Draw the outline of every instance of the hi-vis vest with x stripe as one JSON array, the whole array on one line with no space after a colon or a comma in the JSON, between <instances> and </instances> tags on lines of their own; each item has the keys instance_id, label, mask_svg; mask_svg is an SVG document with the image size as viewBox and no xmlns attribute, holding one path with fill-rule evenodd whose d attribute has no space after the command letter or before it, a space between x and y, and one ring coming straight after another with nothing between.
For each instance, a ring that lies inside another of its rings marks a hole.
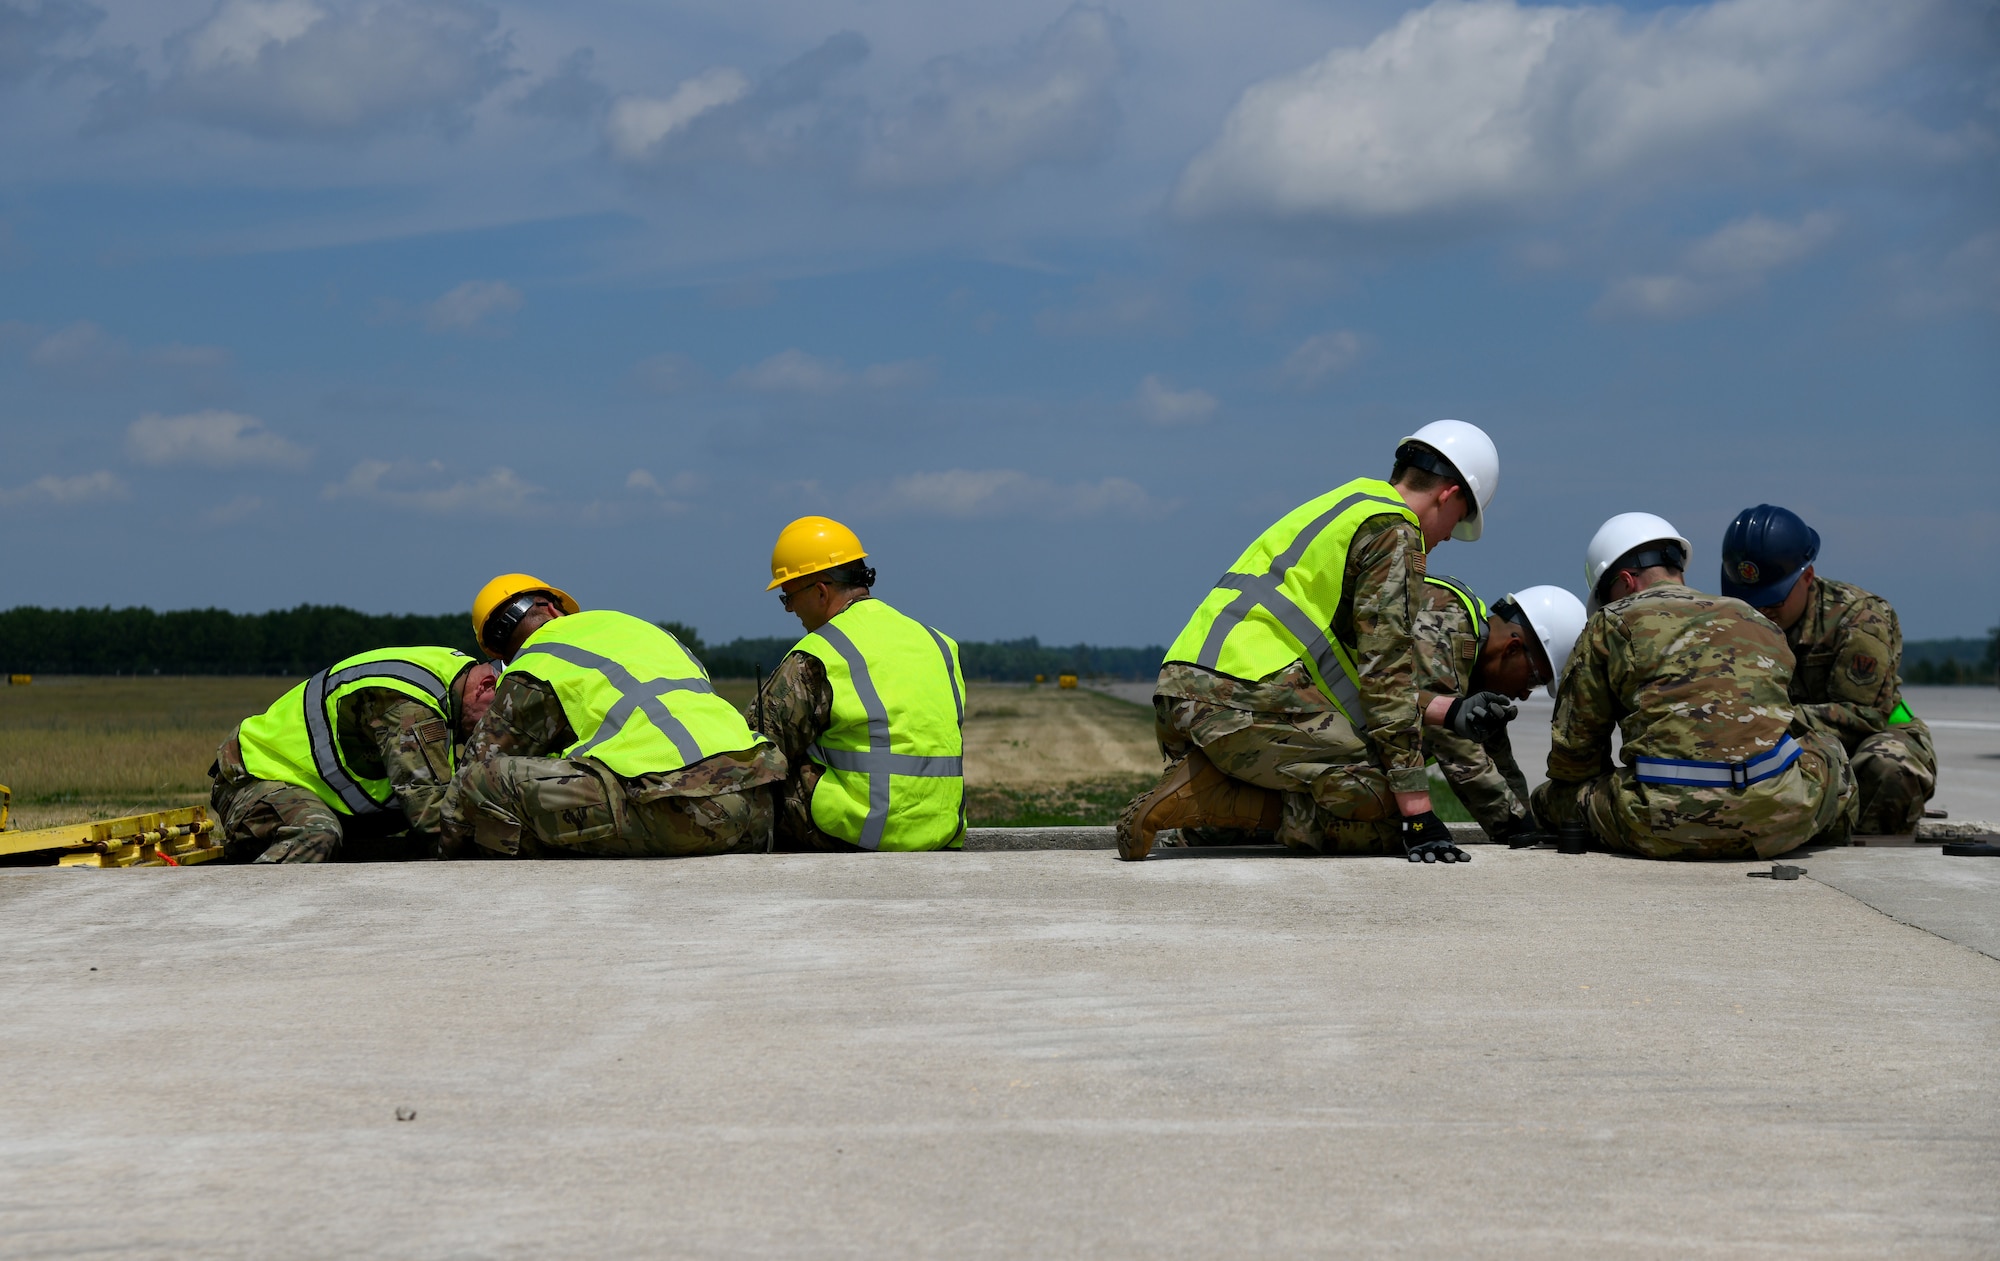
<instances>
[{"instance_id":1,"label":"hi-vis vest with x stripe","mask_svg":"<svg viewBox=\"0 0 2000 1261\"><path fill-rule=\"evenodd\" d=\"M1483 642L1487 622L1490 616L1488 606L1460 580L1452 576L1427 574L1424 581L1428 584L1450 592L1466 610L1472 625L1472 635L1475 640Z\"/></svg>"},{"instance_id":2,"label":"hi-vis vest with x stripe","mask_svg":"<svg viewBox=\"0 0 2000 1261\"><path fill-rule=\"evenodd\" d=\"M388 779L365 779L351 767L337 737L337 705L347 695L362 688L382 688L406 694L436 712L447 724L451 682L474 661L466 653L439 647L386 648L349 657L292 688L263 714L244 721L237 731L245 771L254 778L305 787L342 815L366 815L388 810L394 787Z\"/></svg>"},{"instance_id":3,"label":"hi-vis vest with x stripe","mask_svg":"<svg viewBox=\"0 0 2000 1261\"><path fill-rule=\"evenodd\" d=\"M1193 664L1235 678L1258 681L1299 661L1306 665L1319 689L1358 727L1366 725L1352 652L1332 635L1331 625L1342 596L1348 550L1358 526L1374 516L1397 515L1416 525L1419 520L1389 482L1359 478L1298 507L1261 535L1220 579L1166 653L1166 661Z\"/></svg>"},{"instance_id":4,"label":"hi-vis vest with x stripe","mask_svg":"<svg viewBox=\"0 0 2000 1261\"><path fill-rule=\"evenodd\" d=\"M561 757L592 757L625 778L675 771L718 754L751 749L761 742L734 708L716 694L704 670L671 634L641 619L616 611L594 610L552 619L532 634L506 667L509 673L518 670L551 684L578 739Z\"/></svg>"},{"instance_id":5,"label":"hi-vis vest with x stripe","mask_svg":"<svg viewBox=\"0 0 2000 1261\"><path fill-rule=\"evenodd\" d=\"M831 724L809 754L827 769L814 789L811 807L815 823L824 833L871 850L930 850L959 846L964 832L963 751L964 684L955 640L872 598L854 603L795 647L824 664L832 693Z\"/></svg>"}]
</instances>

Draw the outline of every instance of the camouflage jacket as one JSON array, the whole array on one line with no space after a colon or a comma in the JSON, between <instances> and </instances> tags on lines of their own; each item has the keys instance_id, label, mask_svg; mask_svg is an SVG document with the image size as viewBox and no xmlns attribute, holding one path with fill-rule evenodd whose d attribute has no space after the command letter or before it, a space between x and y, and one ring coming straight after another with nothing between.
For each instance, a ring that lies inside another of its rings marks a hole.
<instances>
[{"instance_id":1,"label":"camouflage jacket","mask_svg":"<svg viewBox=\"0 0 2000 1261\"><path fill-rule=\"evenodd\" d=\"M1440 727L1425 726L1422 733L1425 751L1435 758L1447 781L1478 823L1491 834L1528 815L1528 789L1505 731L1485 746ZM1419 604L1412 624L1418 666L1419 704L1425 707L1435 696L1465 696L1471 689L1473 671L1484 640L1483 630L1475 626L1463 603L1452 592L1431 582L1418 584Z\"/></svg>"},{"instance_id":2,"label":"camouflage jacket","mask_svg":"<svg viewBox=\"0 0 2000 1261\"><path fill-rule=\"evenodd\" d=\"M1422 752L1413 623L1419 585L1426 567L1420 530L1398 515L1384 515L1362 522L1349 545L1341 600L1330 630L1355 657L1362 699L1370 718L1367 736L1395 792L1425 791L1429 783ZM1187 663L1171 663L1163 667L1156 688L1158 694L1254 712L1279 713L1324 712L1335 708L1299 662L1258 681L1237 680Z\"/></svg>"},{"instance_id":3,"label":"camouflage jacket","mask_svg":"<svg viewBox=\"0 0 2000 1261\"><path fill-rule=\"evenodd\" d=\"M517 668L504 672L490 708L475 729L467 745L466 762L484 762L505 756L558 758L579 740L552 685ZM705 797L740 791L783 779L786 766L783 756L769 743L760 743L753 749L737 753L718 754L677 770L626 778L588 757L579 760L592 764L625 785L628 798L638 802L665 797Z\"/></svg>"},{"instance_id":4,"label":"camouflage jacket","mask_svg":"<svg viewBox=\"0 0 2000 1261\"><path fill-rule=\"evenodd\" d=\"M744 715L758 733L773 741L794 769L810 764L807 750L830 728L833 693L822 662L810 654L793 650L763 684L761 715L754 701Z\"/></svg>"},{"instance_id":5,"label":"camouflage jacket","mask_svg":"<svg viewBox=\"0 0 2000 1261\"><path fill-rule=\"evenodd\" d=\"M1563 671L1555 713L1547 775L1554 781L1581 782L1612 771L1611 728L1618 726L1627 763L1635 756L1719 762L1745 761L1772 749L1788 734L1805 734L1788 697L1795 659L1778 628L1739 600L1701 593L1678 583L1663 583L1607 604L1589 619ZM1741 790L1649 784L1642 786L1649 796L1755 795L1764 784Z\"/></svg>"},{"instance_id":6,"label":"camouflage jacket","mask_svg":"<svg viewBox=\"0 0 2000 1261\"><path fill-rule=\"evenodd\" d=\"M436 832L440 826L444 797L453 776L451 725L434 710L406 694L387 688L363 687L344 695L336 705L336 735L345 764L363 779L388 779L394 791L393 803L403 812L412 831ZM241 782L251 778L242 766L240 744L234 733L218 753L217 772L227 782Z\"/></svg>"},{"instance_id":7,"label":"camouflage jacket","mask_svg":"<svg viewBox=\"0 0 2000 1261\"><path fill-rule=\"evenodd\" d=\"M1899 674L1902 638L1897 614L1885 600L1856 586L1814 576L1805 613L1785 634L1797 661L1789 696L1805 716L1838 735L1850 754L1863 739L1888 729L1890 716L1901 702Z\"/></svg>"}]
</instances>

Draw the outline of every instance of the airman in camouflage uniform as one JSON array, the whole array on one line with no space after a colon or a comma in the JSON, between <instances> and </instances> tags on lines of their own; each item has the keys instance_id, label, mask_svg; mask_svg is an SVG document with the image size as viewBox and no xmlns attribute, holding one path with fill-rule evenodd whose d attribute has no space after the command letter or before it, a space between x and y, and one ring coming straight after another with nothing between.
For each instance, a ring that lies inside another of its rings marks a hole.
<instances>
[{"instance_id":1,"label":"airman in camouflage uniform","mask_svg":"<svg viewBox=\"0 0 2000 1261\"><path fill-rule=\"evenodd\" d=\"M1531 827L1528 787L1504 729L1483 744L1435 724L1422 728L1424 750L1433 758L1460 800L1491 839L1500 840ZM1476 626L1464 602L1442 583L1456 580L1427 579L1420 587L1420 601L1411 626L1419 668L1419 705L1428 713L1436 697L1467 697L1489 682L1478 677L1486 629ZM1525 699L1526 687L1516 699Z\"/></svg>"},{"instance_id":2,"label":"airman in camouflage uniform","mask_svg":"<svg viewBox=\"0 0 2000 1261\"><path fill-rule=\"evenodd\" d=\"M1810 587L1803 613L1785 629L1786 639L1798 662L1790 687L1790 698L1812 722L1836 734L1847 751L1860 796L1854 830L1870 834L1912 833L1936 787L1937 761L1928 726L1904 707L1900 690L1901 632L1897 615L1887 601L1856 586L1815 576L1809 568L1804 580Z\"/></svg>"},{"instance_id":3,"label":"airman in camouflage uniform","mask_svg":"<svg viewBox=\"0 0 2000 1261\"><path fill-rule=\"evenodd\" d=\"M1598 842L1610 849L1652 858L1754 858L1779 856L1820 835L1842 835L1851 818L1854 782L1840 741L1816 729L1793 709L1789 695L1795 659L1777 628L1740 601L1693 591L1674 576L1606 604L1590 618L1567 663L1559 687L1547 781L1532 794L1535 813L1548 826L1584 821ZM1746 786L1701 786L1641 781L1634 759L1669 759L1686 763L1745 763L1778 750L1788 735L1803 750L1783 772ZM1624 766L1613 764L1611 730L1615 724L1622 734Z\"/></svg>"},{"instance_id":4,"label":"airman in camouflage uniform","mask_svg":"<svg viewBox=\"0 0 2000 1261\"><path fill-rule=\"evenodd\" d=\"M1913 832L1935 787L1937 765L1928 727L1909 713L1901 698L1899 674L1902 638L1896 614L1887 602L1861 588L1816 577L1814 565L1822 543L1817 532L1795 513L1780 505L1760 504L1739 513L1724 533L1720 573L1722 593L1746 601L1782 629L1797 661L1789 698L1810 721L1838 737L1849 756L1860 794L1855 829L1870 834Z\"/></svg>"},{"instance_id":5,"label":"airman in camouflage uniform","mask_svg":"<svg viewBox=\"0 0 2000 1261\"><path fill-rule=\"evenodd\" d=\"M445 794L452 778L453 731L435 712L405 693L387 688L359 688L339 699L335 731L348 766L365 779L386 779L393 785L397 809L371 816L342 816L306 787L254 778L246 771L238 737L234 730L219 748L211 768L211 806L224 832L226 861L321 862L343 859L431 857L436 853ZM477 680L464 679L450 691L452 722L463 732L468 711L464 686ZM491 667L472 667L484 675Z\"/></svg>"},{"instance_id":6,"label":"airman in camouflage uniform","mask_svg":"<svg viewBox=\"0 0 2000 1261\"><path fill-rule=\"evenodd\" d=\"M1347 543L1337 606L1320 636L1337 640L1356 666L1359 711L1367 716L1360 730L1316 682L1303 657L1259 679L1238 678L1184 659L1165 662L1155 688L1156 733L1169 765L1159 784L1129 805L1117 825L1121 858L1143 857L1157 828L1183 826L1197 843L1224 840L1228 829L1271 828L1286 846L1326 852L1422 855L1425 861L1463 859L1432 810L1422 744L1414 620L1429 547L1456 533L1476 538L1478 505L1464 476L1428 443L1449 431L1483 449L1498 477L1490 440L1472 426L1445 420L1400 443L1387 490L1412 510L1416 523L1396 510L1397 501L1364 482L1343 501L1363 511L1383 505L1355 523ZM1311 551L1313 535L1296 534L1280 554L1294 567ZM1286 626L1294 639L1311 632ZM1226 632L1207 640L1224 646Z\"/></svg>"},{"instance_id":7,"label":"airman in camouflage uniform","mask_svg":"<svg viewBox=\"0 0 2000 1261\"><path fill-rule=\"evenodd\" d=\"M847 852L859 847L823 833L814 822L811 797L825 770L810 755L809 750L832 724L833 693L823 664L811 654L795 651L788 653L764 683L760 704L755 702L745 710L745 717L782 752L791 771L777 787L777 838L782 849Z\"/></svg>"},{"instance_id":8,"label":"airman in camouflage uniform","mask_svg":"<svg viewBox=\"0 0 2000 1261\"><path fill-rule=\"evenodd\" d=\"M717 754L675 771L624 778L593 757L563 758L561 753L579 742L553 686L516 666L505 672L490 709L474 730L460 771L443 804L443 837L449 855L517 858L588 857L673 857L762 851L769 846L774 818L772 795L764 787L784 778L784 756L766 742L739 753Z\"/></svg>"},{"instance_id":9,"label":"airman in camouflage uniform","mask_svg":"<svg viewBox=\"0 0 2000 1261\"><path fill-rule=\"evenodd\" d=\"M1331 630L1355 655L1361 695L1372 723L1365 732L1356 730L1298 662L1261 681L1240 680L1183 661L1164 664L1155 687L1156 734L1164 757L1175 763L1198 747L1226 776L1285 795L1277 839L1288 846L1337 853L1400 853L1395 792L1428 791L1429 781L1422 754L1413 625L1416 587L1424 574L1425 544L1420 531L1401 517L1384 514L1361 524L1350 544L1342 600Z\"/></svg>"}]
</instances>

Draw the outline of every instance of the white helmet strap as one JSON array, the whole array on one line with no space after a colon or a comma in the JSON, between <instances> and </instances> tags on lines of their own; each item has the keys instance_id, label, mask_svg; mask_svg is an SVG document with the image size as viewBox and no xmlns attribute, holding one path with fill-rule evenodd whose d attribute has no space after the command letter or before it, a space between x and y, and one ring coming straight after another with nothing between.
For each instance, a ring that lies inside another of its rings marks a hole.
<instances>
[{"instance_id":1,"label":"white helmet strap","mask_svg":"<svg viewBox=\"0 0 2000 1261\"><path fill-rule=\"evenodd\" d=\"M1686 555L1677 541L1659 540L1641 546L1623 555L1605 571L1598 584L1600 598L1619 572L1635 572L1650 568L1658 567L1680 572L1685 572Z\"/></svg>"},{"instance_id":2,"label":"white helmet strap","mask_svg":"<svg viewBox=\"0 0 2000 1261\"><path fill-rule=\"evenodd\" d=\"M1447 459L1421 443L1410 441L1399 447L1395 457L1398 463L1414 467L1447 479L1459 487L1465 496L1466 504L1465 518L1470 519L1478 514L1478 504L1457 468Z\"/></svg>"}]
</instances>

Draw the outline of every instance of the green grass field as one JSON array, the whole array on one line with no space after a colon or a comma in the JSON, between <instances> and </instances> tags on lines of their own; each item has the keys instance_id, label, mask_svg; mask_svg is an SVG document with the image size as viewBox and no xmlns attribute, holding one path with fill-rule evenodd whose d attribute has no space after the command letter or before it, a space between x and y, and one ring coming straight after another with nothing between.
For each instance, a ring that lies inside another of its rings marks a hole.
<instances>
[{"instance_id":1,"label":"green grass field","mask_svg":"<svg viewBox=\"0 0 2000 1261\"><path fill-rule=\"evenodd\" d=\"M13 827L33 828L207 801L207 769L218 745L243 717L262 711L297 680L259 677L38 678L28 687L0 687L0 783L13 789ZM1151 710L1092 692L973 684L966 723L968 821L977 826L1088 825L1110 823L1131 797L1153 783L1159 767ZM1441 818L1466 819L1469 815L1434 774L1434 798ZM719 680L716 691L739 708L748 705L754 689L748 680Z\"/></svg>"}]
</instances>

